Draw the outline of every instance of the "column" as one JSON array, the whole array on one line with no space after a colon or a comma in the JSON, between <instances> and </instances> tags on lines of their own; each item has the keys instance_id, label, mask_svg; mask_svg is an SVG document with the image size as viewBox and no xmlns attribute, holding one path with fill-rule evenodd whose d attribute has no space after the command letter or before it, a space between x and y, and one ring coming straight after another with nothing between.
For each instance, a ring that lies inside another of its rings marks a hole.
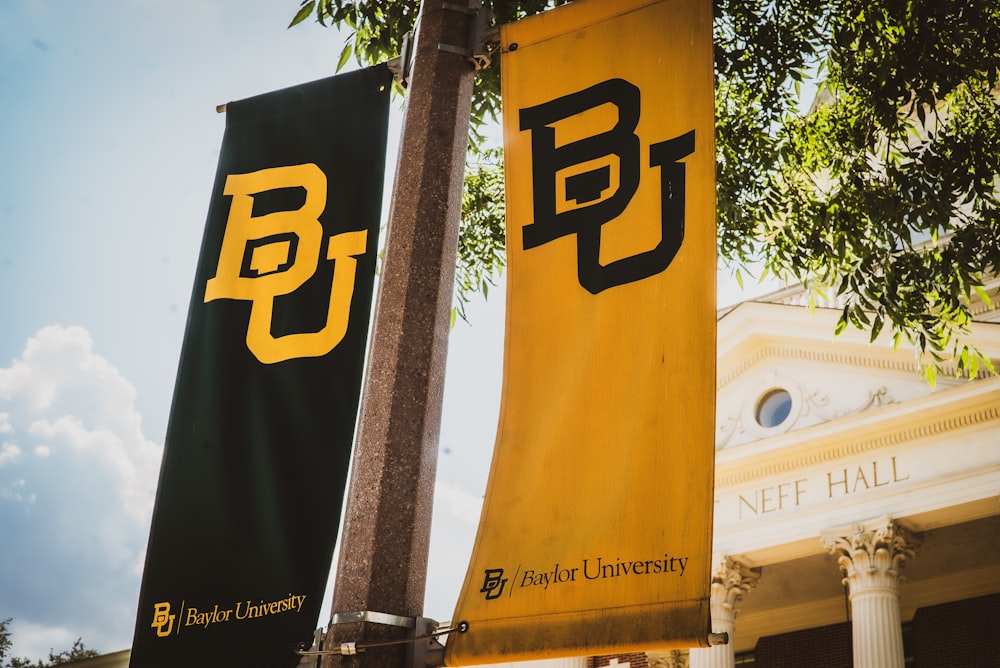
<instances>
[{"instance_id":1,"label":"column","mask_svg":"<svg viewBox=\"0 0 1000 668\"><path fill-rule=\"evenodd\" d=\"M588 657L583 656L579 657L572 657L548 659L532 660L521 662L502 664L507 668L587 668L588 662ZM628 664L624 664L624 668L628 668Z\"/></svg>"},{"instance_id":2,"label":"column","mask_svg":"<svg viewBox=\"0 0 1000 668\"><path fill-rule=\"evenodd\" d=\"M647 652L648 668L689 668L689 654L687 650L666 650L662 651Z\"/></svg>"},{"instance_id":3,"label":"column","mask_svg":"<svg viewBox=\"0 0 1000 668\"><path fill-rule=\"evenodd\" d=\"M566 658L547 659L519 663L520 668L533 668L537 666L540 668L587 668L587 657L570 657Z\"/></svg>"},{"instance_id":4,"label":"column","mask_svg":"<svg viewBox=\"0 0 1000 668\"><path fill-rule=\"evenodd\" d=\"M712 629L714 633L729 633L729 644L706 648L692 649L690 653L690 668L733 668L735 664L735 650L734 635L736 611L735 604L758 583L760 575L759 569L751 569L743 563L724 556L719 562L719 566L713 574L710 603L711 607Z\"/></svg>"},{"instance_id":5,"label":"column","mask_svg":"<svg viewBox=\"0 0 1000 668\"><path fill-rule=\"evenodd\" d=\"M838 563L845 574L844 583L848 585L851 605L853 650L853 664L855 668L904 668L904 658L899 601L899 571L904 562L913 557L918 543L887 516L861 524L856 524L844 529L824 532L823 540L828 549L839 558Z\"/></svg>"}]
</instances>

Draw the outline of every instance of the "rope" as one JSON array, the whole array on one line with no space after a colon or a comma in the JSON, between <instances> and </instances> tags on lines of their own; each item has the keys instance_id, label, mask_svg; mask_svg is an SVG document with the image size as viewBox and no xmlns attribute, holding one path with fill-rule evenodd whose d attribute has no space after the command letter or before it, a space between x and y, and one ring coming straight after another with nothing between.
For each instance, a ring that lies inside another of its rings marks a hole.
<instances>
[{"instance_id":1,"label":"rope","mask_svg":"<svg viewBox=\"0 0 1000 668\"><path fill-rule=\"evenodd\" d=\"M463 621L455 626L438 630L429 634L396 640L363 643L353 642L342 643L338 649L310 651L300 644L295 653L302 656L340 655L344 656L353 655L371 648L408 644L430 639L456 632L464 633L469 629L469 624Z\"/></svg>"}]
</instances>

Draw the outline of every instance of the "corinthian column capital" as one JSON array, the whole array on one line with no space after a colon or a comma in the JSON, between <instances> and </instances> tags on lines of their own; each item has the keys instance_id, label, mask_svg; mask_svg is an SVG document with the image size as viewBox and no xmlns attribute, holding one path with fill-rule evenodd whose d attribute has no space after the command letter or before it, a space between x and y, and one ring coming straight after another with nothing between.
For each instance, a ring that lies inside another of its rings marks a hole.
<instances>
[{"instance_id":1,"label":"corinthian column capital","mask_svg":"<svg viewBox=\"0 0 1000 668\"><path fill-rule=\"evenodd\" d=\"M647 652L648 664L649 668L689 668L688 653L681 650L667 650L663 651Z\"/></svg>"},{"instance_id":2,"label":"corinthian column capital","mask_svg":"<svg viewBox=\"0 0 1000 668\"><path fill-rule=\"evenodd\" d=\"M712 617L733 617L735 612L735 604L758 583L760 576L760 569L753 569L742 562L729 557L725 556L718 560L718 564L712 575L711 594Z\"/></svg>"},{"instance_id":3,"label":"corinthian column capital","mask_svg":"<svg viewBox=\"0 0 1000 668\"><path fill-rule=\"evenodd\" d=\"M898 588L899 569L908 560L912 558L919 546L919 539L889 517L885 516L865 523L857 523L845 528L824 532L823 541L829 551L839 557L838 562L845 575L845 583L850 585L852 593L874 587Z\"/></svg>"},{"instance_id":4,"label":"corinthian column capital","mask_svg":"<svg viewBox=\"0 0 1000 668\"><path fill-rule=\"evenodd\" d=\"M710 598L712 629L714 633L728 633L730 637L728 644L706 648L692 649L690 653L690 668L733 668L735 664L734 646L736 603L757 584L760 577L760 570L751 568L744 563L727 556L716 558L717 565L712 574Z\"/></svg>"}]
</instances>

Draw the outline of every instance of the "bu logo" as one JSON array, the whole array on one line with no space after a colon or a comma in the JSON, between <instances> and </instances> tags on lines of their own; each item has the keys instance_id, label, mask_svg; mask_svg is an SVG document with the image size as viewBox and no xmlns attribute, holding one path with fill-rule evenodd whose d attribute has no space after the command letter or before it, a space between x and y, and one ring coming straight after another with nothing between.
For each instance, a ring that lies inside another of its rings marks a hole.
<instances>
[{"instance_id":1,"label":"bu logo","mask_svg":"<svg viewBox=\"0 0 1000 668\"><path fill-rule=\"evenodd\" d=\"M695 131L649 146L648 166L660 168L661 231L660 240L652 249L602 265L600 259L602 226L618 217L625 211L639 187L642 161L640 139L635 133L640 114L640 91L636 86L622 79L610 79L589 88L519 111L520 129L531 131L533 207L534 221L523 228L523 243L525 251L573 233L577 236L578 281L594 295L608 288L648 278L665 270L680 248L684 234L685 188L685 165L679 161L695 151ZM617 110L617 122L607 131L557 145L555 125L604 106L611 105Z\"/></svg>"},{"instance_id":2,"label":"bu logo","mask_svg":"<svg viewBox=\"0 0 1000 668\"><path fill-rule=\"evenodd\" d=\"M327 178L316 164L306 164L266 169L247 174L229 174L223 192L232 199L215 276L207 281L204 301L231 299L251 301L246 340L248 348L261 363L270 364L301 357L315 357L327 354L342 340L347 331L358 257L365 254L367 247L367 230L347 232L325 238L319 218L327 202ZM316 273L324 240L326 244L325 260L335 262L325 325L317 332L294 333L276 337L272 335L272 317L275 298L295 291ZM253 216L254 195L281 188L300 188L305 190L305 203L298 209Z\"/></svg>"},{"instance_id":3,"label":"bu logo","mask_svg":"<svg viewBox=\"0 0 1000 668\"><path fill-rule=\"evenodd\" d=\"M504 571L501 567L500 569L485 569L484 583L480 591L484 596L486 600L491 600L499 598L503 592L508 579L503 577Z\"/></svg>"},{"instance_id":4,"label":"bu logo","mask_svg":"<svg viewBox=\"0 0 1000 668\"><path fill-rule=\"evenodd\" d=\"M172 631L174 622L176 616L170 613L170 602L154 603L154 613L151 627L155 629L158 637L168 637Z\"/></svg>"}]
</instances>

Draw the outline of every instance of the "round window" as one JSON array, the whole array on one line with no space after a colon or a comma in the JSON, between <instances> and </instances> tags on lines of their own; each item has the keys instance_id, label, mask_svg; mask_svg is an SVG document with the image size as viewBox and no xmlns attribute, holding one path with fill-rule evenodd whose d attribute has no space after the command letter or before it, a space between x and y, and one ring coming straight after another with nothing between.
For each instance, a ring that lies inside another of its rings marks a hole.
<instances>
[{"instance_id":1,"label":"round window","mask_svg":"<svg viewBox=\"0 0 1000 668\"><path fill-rule=\"evenodd\" d=\"M789 416L792 406L792 397L786 389L775 389L768 392L758 401L755 414L758 424L766 428L772 428L781 425Z\"/></svg>"}]
</instances>

